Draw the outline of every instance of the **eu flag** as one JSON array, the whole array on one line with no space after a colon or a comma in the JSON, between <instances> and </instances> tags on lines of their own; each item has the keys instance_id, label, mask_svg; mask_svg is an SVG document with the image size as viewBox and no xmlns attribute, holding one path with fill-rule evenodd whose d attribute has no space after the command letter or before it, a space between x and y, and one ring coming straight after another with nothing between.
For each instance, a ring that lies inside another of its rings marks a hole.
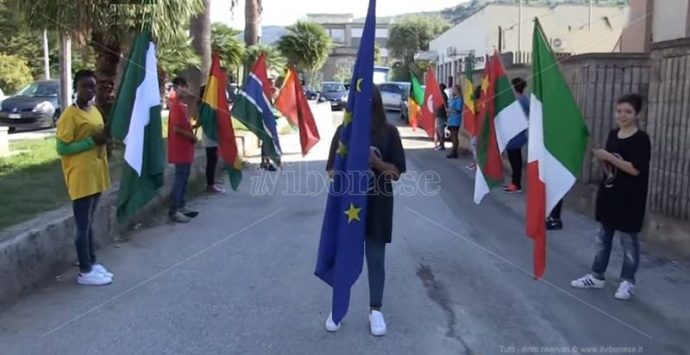
<instances>
[{"instance_id":1,"label":"eu flag","mask_svg":"<svg viewBox=\"0 0 690 355\"><path fill-rule=\"evenodd\" d=\"M337 152L335 159L333 180L330 187L322 229L315 274L333 288L332 309L332 319L337 325L343 319L348 310L351 288L358 278L362 270L363 262L368 186L370 175L369 163L372 107L374 53L376 19L375 10L377 0L370 0L369 7L351 83L348 102L343 121Z\"/></svg>"}]
</instances>

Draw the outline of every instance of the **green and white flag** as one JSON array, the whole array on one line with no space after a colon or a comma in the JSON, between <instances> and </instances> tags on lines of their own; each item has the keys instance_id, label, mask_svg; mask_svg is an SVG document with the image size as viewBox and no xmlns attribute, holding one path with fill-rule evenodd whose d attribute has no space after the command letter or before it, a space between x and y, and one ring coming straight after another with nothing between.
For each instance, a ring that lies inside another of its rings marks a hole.
<instances>
[{"instance_id":1,"label":"green and white flag","mask_svg":"<svg viewBox=\"0 0 690 355\"><path fill-rule=\"evenodd\" d=\"M121 219L132 215L157 195L158 189L163 186L164 166L164 151L161 124L161 100L154 44L148 32L141 32L135 37L119 89L115 105L111 113L110 130L112 137L123 142L125 146L124 161L117 205L117 216Z\"/></svg>"}]
</instances>

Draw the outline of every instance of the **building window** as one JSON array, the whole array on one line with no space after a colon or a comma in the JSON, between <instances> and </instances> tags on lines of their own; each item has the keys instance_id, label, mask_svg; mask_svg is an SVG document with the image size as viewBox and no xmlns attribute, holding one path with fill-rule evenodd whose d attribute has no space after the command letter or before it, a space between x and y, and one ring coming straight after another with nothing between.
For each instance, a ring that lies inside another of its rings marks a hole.
<instances>
[{"instance_id":1,"label":"building window","mask_svg":"<svg viewBox=\"0 0 690 355\"><path fill-rule=\"evenodd\" d=\"M343 29L330 29L329 32L330 32L330 36L333 40L335 43L344 44L345 42L345 30Z\"/></svg>"},{"instance_id":2,"label":"building window","mask_svg":"<svg viewBox=\"0 0 690 355\"><path fill-rule=\"evenodd\" d=\"M361 27L356 27L351 29L351 36L354 38L361 38L363 34L363 28Z\"/></svg>"},{"instance_id":3,"label":"building window","mask_svg":"<svg viewBox=\"0 0 690 355\"><path fill-rule=\"evenodd\" d=\"M375 37L378 38L388 38L388 29L386 28L377 28L375 32Z\"/></svg>"}]
</instances>

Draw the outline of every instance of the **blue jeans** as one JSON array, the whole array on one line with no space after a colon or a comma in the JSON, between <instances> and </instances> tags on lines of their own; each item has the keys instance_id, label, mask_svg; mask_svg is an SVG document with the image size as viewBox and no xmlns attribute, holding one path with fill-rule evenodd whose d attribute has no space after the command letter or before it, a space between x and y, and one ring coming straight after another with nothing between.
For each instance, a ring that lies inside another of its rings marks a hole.
<instances>
[{"instance_id":1,"label":"blue jeans","mask_svg":"<svg viewBox=\"0 0 690 355\"><path fill-rule=\"evenodd\" d=\"M96 208L99 200L100 194L93 195L78 199L73 201L73 210L76 228L75 246L79 264L80 273L90 273L92 265L96 263L96 258L94 248L92 224Z\"/></svg>"},{"instance_id":2,"label":"blue jeans","mask_svg":"<svg viewBox=\"0 0 690 355\"><path fill-rule=\"evenodd\" d=\"M639 266L639 238L637 234L630 233L626 233L618 231L621 243L624 253L624 259L620 276L621 280L626 280L634 284L635 282L635 274ZM598 278L603 280L608 265L612 247L612 243L614 236L617 231L614 229L601 226L601 230L597 236L596 243L598 250L593 263L592 268L593 275Z\"/></svg>"},{"instance_id":3,"label":"blue jeans","mask_svg":"<svg viewBox=\"0 0 690 355\"><path fill-rule=\"evenodd\" d=\"M367 265L368 277L370 293L370 308L380 308L382 305L385 277L385 243L381 242L373 241L367 239L365 242L365 250Z\"/></svg>"},{"instance_id":4,"label":"blue jeans","mask_svg":"<svg viewBox=\"0 0 690 355\"><path fill-rule=\"evenodd\" d=\"M169 214L173 215L177 213L179 209L185 208L185 197L187 190L188 180L190 175L191 169L191 164L175 164L175 168L174 183L171 191L170 200L170 207Z\"/></svg>"}]
</instances>

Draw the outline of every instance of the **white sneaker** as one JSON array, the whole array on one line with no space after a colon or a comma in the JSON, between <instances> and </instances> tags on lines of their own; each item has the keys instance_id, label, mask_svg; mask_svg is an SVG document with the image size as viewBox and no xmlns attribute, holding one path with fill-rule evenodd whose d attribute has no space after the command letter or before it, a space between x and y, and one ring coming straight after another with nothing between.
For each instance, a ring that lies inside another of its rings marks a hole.
<instances>
[{"instance_id":1,"label":"white sneaker","mask_svg":"<svg viewBox=\"0 0 690 355\"><path fill-rule=\"evenodd\" d=\"M114 276L114 274L110 272L101 264L96 264L92 265L92 271L95 271L107 277L112 279Z\"/></svg>"},{"instance_id":2,"label":"white sneaker","mask_svg":"<svg viewBox=\"0 0 690 355\"><path fill-rule=\"evenodd\" d=\"M620 283L620 284L617 290L614 295L614 297L618 300L627 300L631 299L634 295L634 284L631 283L625 280Z\"/></svg>"},{"instance_id":3,"label":"white sneaker","mask_svg":"<svg viewBox=\"0 0 690 355\"><path fill-rule=\"evenodd\" d=\"M82 273L78 274L77 283L81 285L90 286L102 286L107 285L112 283L112 279L102 274L97 272L96 270L92 269L92 271L86 274Z\"/></svg>"},{"instance_id":4,"label":"white sneaker","mask_svg":"<svg viewBox=\"0 0 690 355\"><path fill-rule=\"evenodd\" d=\"M191 218L186 216L179 211L172 215L170 215L171 222L172 221L178 223L189 223L191 220Z\"/></svg>"},{"instance_id":5,"label":"white sneaker","mask_svg":"<svg viewBox=\"0 0 690 355\"><path fill-rule=\"evenodd\" d=\"M599 289L605 287L605 280L600 280L596 278L591 274L588 274L580 278L572 281L571 282L571 286L575 288L586 289L594 288Z\"/></svg>"},{"instance_id":6,"label":"white sneaker","mask_svg":"<svg viewBox=\"0 0 690 355\"><path fill-rule=\"evenodd\" d=\"M369 315L370 326L371 334L374 336L382 336L386 334L386 325L383 314L380 311L372 310Z\"/></svg>"},{"instance_id":7,"label":"white sneaker","mask_svg":"<svg viewBox=\"0 0 690 355\"><path fill-rule=\"evenodd\" d=\"M325 327L328 332L335 332L339 330L341 325L341 323L336 324L333 320L332 317L332 313L329 313L329 316L327 320L326 319Z\"/></svg>"}]
</instances>

